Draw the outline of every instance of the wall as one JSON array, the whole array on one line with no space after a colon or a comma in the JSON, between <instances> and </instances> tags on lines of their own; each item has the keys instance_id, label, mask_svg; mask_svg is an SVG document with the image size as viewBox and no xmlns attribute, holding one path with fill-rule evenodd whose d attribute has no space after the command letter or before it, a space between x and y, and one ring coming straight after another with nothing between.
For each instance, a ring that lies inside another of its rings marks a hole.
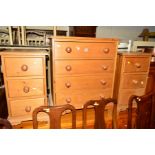
<instances>
[{"instance_id":1,"label":"wall","mask_svg":"<svg viewBox=\"0 0 155 155\"><path fill-rule=\"evenodd\" d=\"M155 26L100 26L98 27L97 28L96 33L96 37L99 38L118 38L122 41L121 42L130 40L134 41L135 40L141 40L143 39L137 36L142 32L144 28L148 28L150 32L155 32ZM155 41L155 39L148 39L151 41Z\"/></svg>"},{"instance_id":2,"label":"wall","mask_svg":"<svg viewBox=\"0 0 155 155\"><path fill-rule=\"evenodd\" d=\"M150 32L155 32L155 26L98 26L96 32L96 37L99 38L118 38L122 41L126 41L130 40L134 41L135 40L141 40L143 39L137 36L142 32L142 31L144 28L148 28ZM43 29L47 29L52 30L53 28L53 26L26 26L30 28L30 27ZM65 30L67 31L67 35L69 35L69 28L72 28L68 26L57 26L57 30ZM7 28L4 26L0 26L0 28ZM155 39L150 39L150 41L155 41Z\"/></svg>"}]
</instances>

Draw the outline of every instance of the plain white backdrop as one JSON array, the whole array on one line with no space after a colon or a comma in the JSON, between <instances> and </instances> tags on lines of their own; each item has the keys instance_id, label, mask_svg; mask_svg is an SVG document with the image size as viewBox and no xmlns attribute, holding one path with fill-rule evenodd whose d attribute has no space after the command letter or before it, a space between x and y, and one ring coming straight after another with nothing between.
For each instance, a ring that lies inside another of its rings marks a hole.
<instances>
[{"instance_id":1,"label":"plain white backdrop","mask_svg":"<svg viewBox=\"0 0 155 155\"><path fill-rule=\"evenodd\" d=\"M137 1L135 0L80 0L38 0L1 0L0 5L0 25L5 25L3 26L10 25L14 26L17 25L32 25L36 26L40 25L41 26L45 25L58 26L80 26L84 25L111 26L150 26L154 26L154 1L152 0Z\"/></svg>"}]
</instances>

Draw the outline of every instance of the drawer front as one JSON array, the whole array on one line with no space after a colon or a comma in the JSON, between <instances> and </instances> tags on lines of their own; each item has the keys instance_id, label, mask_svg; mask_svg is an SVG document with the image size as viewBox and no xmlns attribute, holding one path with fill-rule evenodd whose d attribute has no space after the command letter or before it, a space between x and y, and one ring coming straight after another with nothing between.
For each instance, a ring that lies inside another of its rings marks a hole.
<instances>
[{"instance_id":1,"label":"drawer front","mask_svg":"<svg viewBox=\"0 0 155 155\"><path fill-rule=\"evenodd\" d=\"M12 79L7 81L8 85L8 93L9 97L22 97L39 96L43 96L45 94L44 85L44 80L42 79Z\"/></svg>"},{"instance_id":2,"label":"drawer front","mask_svg":"<svg viewBox=\"0 0 155 155\"><path fill-rule=\"evenodd\" d=\"M11 76L9 77L14 76L42 76L43 74L43 68L44 64L43 62L43 58L24 58L20 57L22 58L6 58L4 59L5 65L6 76Z\"/></svg>"},{"instance_id":3,"label":"drawer front","mask_svg":"<svg viewBox=\"0 0 155 155\"><path fill-rule=\"evenodd\" d=\"M79 74L102 73L108 73L113 72L114 68L114 64L113 60L68 60L70 61L62 60L56 60L55 63L55 74L58 75L66 75Z\"/></svg>"},{"instance_id":4,"label":"drawer front","mask_svg":"<svg viewBox=\"0 0 155 155\"><path fill-rule=\"evenodd\" d=\"M9 102L10 104L11 116L21 116L28 115L32 115L32 113L35 108L46 104L45 101L45 99L43 98L37 98L35 99L18 100L13 100Z\"/></svg>"},{"instance_id":5,"label":"drawer front","mask_svg":"<svg viewBox=\"0 0 155 155\"><path fill-rule=\"evenodd\" d=\"M135 95L140 96L145 94L145 89L135 89L137 90L133 89L134 90L120 90L118 98L118 106L119 108L117 109L124 110L129 107L128 106L129 99L131 95Z\"/></svg>"},{"instance_id":6,"label":"drawer front","mask_svg":"<svg viewBox=\"0 0 155 155\"><path fill-rule=\"evenodd\" d=\"M67 104L71 104L77 108L82 108L85 103L90 100L97 99L106 98L113 97L111 96L112 92L112 89L108 89L105 91L99 91L101 90L93 91L74 91L74 93L65 93L67 92L61 93L56 93L55 98L56 96L56 105Z\"/></svg>"},{"instance_id":7,"label":"drawer front","mask_svg":"<svg viewBox=\"0 0 155 155\"><path fill-rule=\"evenodd\" d=\"M112 82L113 82L112 78L112 74L105 74L101 76L79 76L75 77L77 76L71 77L56 77L55 85L56 91L56 92L65 91L72 92L74 90L85 90L89 91L91 89L95 89L93 90L98 89L103 90L108 88L112 88Z\"/></svg>"},{"instance_id":8,"label":"drawer front","mask_svg":"<svg viewBox=\"0 0 155 155\"><path fill-rule=\"evenodd\" d=\"M134 75L128 74L124 74L126 75L123 75L121 84L121 88L126 89L134 89L145 88L147 81L147 75L143 74L142 75L138 74L139 75L132 74Z\"/></svg>"},{"instance_id":9,"label":"drawer front","mask_svg":"<svg viewBox=\"0 0 155 155\"><path fill-rule=\"evenodd\" d=\"M129 57L125 58L125 61L124 72L147 72L149 68L150 62L150 57Z\"/></svg>"},{"instance_id":10,"label":"drawer front","mask_svg":"<svg viewBox=\"0 0 155 155\"><path fill-rule=\"evenodd\" d=\"M55 42L54 47L54 57L55 59L60 58L107 58L113 58L115 56L116 50L116 44L114 43L91 43L73 42Z\"/></svg>"}]
</instances>

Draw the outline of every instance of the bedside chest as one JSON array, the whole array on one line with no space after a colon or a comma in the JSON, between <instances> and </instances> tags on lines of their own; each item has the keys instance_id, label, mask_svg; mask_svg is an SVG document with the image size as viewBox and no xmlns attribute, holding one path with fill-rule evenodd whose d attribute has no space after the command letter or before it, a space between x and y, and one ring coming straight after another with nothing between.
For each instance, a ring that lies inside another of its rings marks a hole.
<instances>
[{"instance_id":1,"label":"bedside chest","mask_svg":"<svg viewBox=\"0 0 155 155\"><path fill-rule=\"evenodd\" d=\"M77 109L81 109L83 104L87 101L92 99L96 99L112 97L113 95L114 81L117 51L117 47L118 39L100 39L96 38L64 37L57 37L52 39L52 50L53 58L52 62L53 68L52 72L53 74L53 92L54 104L57 105L69 103L76 107Z\"/></svg>"},{"instance_id":2,"label":"bedside chest","mask_svg":"<svg viewBox=\"0 0 155 155\"><path fill-rule=\"evenodd\" d=\"M26 50L21 50L17 49L19 50L4 50L6 51L1 53L2 65L3 74L6 93L8 110L9 114L9 118L8 118L13 125L21 123L21 121L31 120L32 118L32 113L34 109L35 108L42 105L47 105L46 81L46 66L45 59L48 54L46 51L42 50L32 50L24 49Z\"/></svg>"},{"instance_id":3,"label":"bedside chest","mask_svg":"<svg viewBox=\"0 0 155 155\"><path fill-rule=\"evenodd\" d=\"M151 57L151 54L139 53L119 53L118 55L116 75L115 84L115 95L114 95L118 100L118 112L121 111L125 111L128 106L129 97L132 95L138 95L140 96L145 94L146 87L148 76L149 69Z\"/></svg>"}]
</instances>

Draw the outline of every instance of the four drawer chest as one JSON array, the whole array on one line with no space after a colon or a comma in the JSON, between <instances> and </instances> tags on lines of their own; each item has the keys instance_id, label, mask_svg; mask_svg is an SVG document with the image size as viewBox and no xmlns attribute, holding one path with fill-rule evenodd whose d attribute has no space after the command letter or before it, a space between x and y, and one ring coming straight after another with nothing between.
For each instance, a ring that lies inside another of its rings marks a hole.
<instances>
[{"instance_id":1,"label":"four drawer chest","mask_svg":"<svg viewBox=\"0 0 155 155\"><path fill-rule=\"evenodd\" d=\"M85 103L89 100L94 99L99 99L104 98L113 97L113 93L115 73L116 62L117 52L117 47L118 39L108 39L71 37L57 37L52 39L52 54L53 52L52 61L52 65L53 80L52 84L53 90L54 105L66 104L68 103L74 105L77 109L81 109L84 103Z\"/></svg>"}]
</instances>

